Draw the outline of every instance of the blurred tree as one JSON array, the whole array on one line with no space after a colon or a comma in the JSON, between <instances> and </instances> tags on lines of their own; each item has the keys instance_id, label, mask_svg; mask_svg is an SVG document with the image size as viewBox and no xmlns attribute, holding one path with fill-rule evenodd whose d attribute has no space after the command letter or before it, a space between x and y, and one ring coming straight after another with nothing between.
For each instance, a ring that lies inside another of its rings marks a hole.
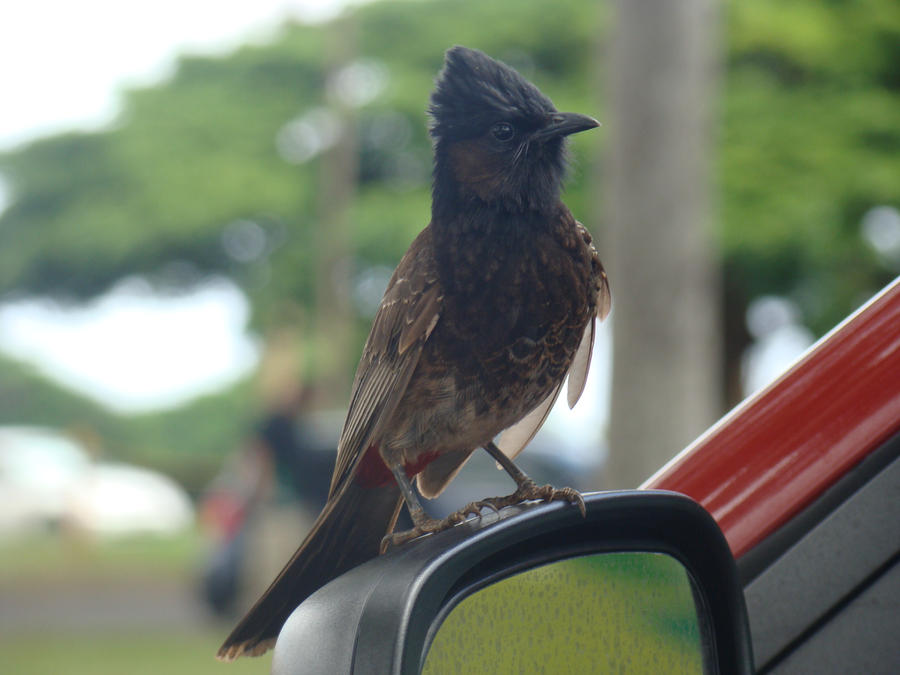
<instances>
[{"instance_id":1,"label":"blurred tree","mask_svg":"<svg viewBox=\"0 0 900 675\"><path fill-rule=\"evenodd\" d=\"M712 135L711 107L715 80L718 19L713 0L684 0L674 3L667 0L619 1L616 6L611 59L611 134L607 183L609 267L615 301L613 315L614 357L609 456L603 479L610 488L634 488L717 418L722 406L719 383L720 362L718 279L709 206L709 163Z\"/></svg>"},{"instance_id":2,"label":"blurred tree","mask_svg":"<svg viewBox=\"0 0 900 675\"><path fill-rule=\"evenodd\" d=\"M861 235L860 224L868 210L880 205L900 206L900 4L886 0L822 3L799 0L765 0L728 5L727 76L722 100L718 181L721 245L725 268L726 357L730 403L739 400L739 357L750 340L743 320L750 299L768 294L789 296L801 309L803 322L820 336L900 272L900 260L883 257Z\"/></svg>"},{"instance_id":3,"label":"blurred tree","mask_svg":"<svg viewBox=\"0 0 900 675\"><path fill-rule=\"evenodd\" d=\"M11 204L0 216L0 296L34 294L81 299L101 292L124 276L139 273L160 284L186 286L208 273L225 273L242 285L253 303L255 326L267 335L286 318L307 317L316 302L318 199L323 162L334 138L327 114L326 32L320 27L291 24L271 44L246 47L224 57L184 57L168 82L126 93L122 117L106 131L57 135L0 155L0 171L9 184ZM900 207L900 5L893 0L817 3L806 0L762 0L727 5L725 28L726 64L722 93L714 107L721 121L714 167L719 244L723 263L727 362L734 364L746 340L742 326L746 304L759 294L783 294L797 301L806 324L820 334L900 271L900 262L875 251L860 234L860 221L874 206ZM346 82L354 95L358 183L347 213L353 244L353 312L357 319L348 350L358 354L384 274L427 221L430 150L423 110L444 49L455 42L477 47L516 66L551 96L561 109L597 111L592 76L597 35L606 35L605 6L561 0L550 9L543 0L446 0L441 2L390 0L353 9L358 53ZM188 427L168 425L165 446L174 446L175 433L208 434L201 447L215 447L222 413L209 406ZM567 186L566 203L591 227L602 220L586 212L592 198L580 166ZM598 134L575 139L575 157L598 143ZM625 287L612 276L617 312L624 312ZM659 301L642 295L638 300L650 315Z\"/></svg>"}]
</instances>

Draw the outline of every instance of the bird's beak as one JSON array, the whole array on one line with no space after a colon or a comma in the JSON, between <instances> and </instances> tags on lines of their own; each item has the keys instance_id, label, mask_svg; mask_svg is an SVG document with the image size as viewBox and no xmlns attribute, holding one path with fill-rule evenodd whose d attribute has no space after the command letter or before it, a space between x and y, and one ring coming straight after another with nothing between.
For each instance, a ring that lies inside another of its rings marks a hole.
<instances>
[{"instance_id":1,"label":"bird's beak","mask_svg":"<svg viewBox=\"0 0 900 675\"><path fill-rule=\"evenodd\" d=\"M566 136L575 133L598 127L601 124L596 120L588 116L576 113L555 113L550 116L546 125L534 134L534 138L543 141L558 137Z\"/></svg>"}]
</instances>

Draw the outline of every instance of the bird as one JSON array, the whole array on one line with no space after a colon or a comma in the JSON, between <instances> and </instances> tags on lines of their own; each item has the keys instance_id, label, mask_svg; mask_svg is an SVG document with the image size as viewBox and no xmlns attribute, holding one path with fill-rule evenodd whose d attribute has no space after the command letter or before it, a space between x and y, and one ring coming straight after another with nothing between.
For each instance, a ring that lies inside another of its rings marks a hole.
<instances>
[{"instance_id":1,"label":"bird","mask_svg":"<svg viewBox=\"0 0 900 675\"><path fill-rule=\"evenodd\" d=\"M431 220L414 240L390 278L357 367L326 504L301 546L266 591L226 639L216 656L223 661L263 653L272 646L287 617L302 601L327 582L392 547L453 526L483 511L534 500L567 500L584 512L582 496L573 489L538 485L512 462L542 425L568 377L567 402L573 407L585 385L597 320L605 319L612 305L608 279L589 233L560 200L567 163L567 136L599 126L597 120L583 114L558 112L549 98L514 69L476 49L456 45L447 51L428 106L434 153ZM517 483L513 494L476 501L443 519L428 517L417 494L430 499L440 494L474 452L483 447ZM392 532L404 502L414 523L411 531Z\"/></svg>"}]
</instances>

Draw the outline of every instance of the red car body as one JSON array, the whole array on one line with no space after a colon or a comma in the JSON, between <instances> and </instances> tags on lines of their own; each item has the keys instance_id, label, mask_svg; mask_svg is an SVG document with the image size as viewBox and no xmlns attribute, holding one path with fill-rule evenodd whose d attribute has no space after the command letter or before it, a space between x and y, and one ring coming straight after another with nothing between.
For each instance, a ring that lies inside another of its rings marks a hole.
<instances>
[{"instance_id":1,"label":"red car body","mask_svg":"<svg viewBox=\"0 0 900 675\"><path fill-rule=\"evenodd\" d=\"M767 388L745 400L641 486L647 488L673 490L693 497L714 516L738 559L796 515L900 429L900 277L814 345L795 366Z\"/></svg>"}]
</instances>

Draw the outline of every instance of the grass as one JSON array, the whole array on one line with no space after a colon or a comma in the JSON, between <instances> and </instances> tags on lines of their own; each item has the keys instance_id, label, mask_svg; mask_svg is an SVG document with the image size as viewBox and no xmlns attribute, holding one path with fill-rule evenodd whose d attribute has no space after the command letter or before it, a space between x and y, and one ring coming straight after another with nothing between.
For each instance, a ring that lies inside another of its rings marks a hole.
<instances>
[{"instance_id":1,"label":"grass","mask_svg":"<svg viewBox=\"0 0 900 675\"><path fill-rule=\"evenodd\" d=\"M163 673L167 675L245 675L270 672L271 656L240 660L232 665L215 661L214 654L230 627L200 621L180 626L158 626L151 629L127 629L114 625L103 628L84 627L35 629L22 627L0 632L0 672L18 675L46 675L60 673L75 675L137 675ZM114 540L97 540L49 532L44 534L0 542L0 603L4 591L33 593L43 603L58 588L90 588L101 594L104 588L140 587L150 594L158 585L178 587L183 580L187 590L202 556L203 542L195 531L169 538L145 536Z\"/></svg>"},{"instance_id":2,"label":"grass","mask_svg":"<svg viewBox=\"0 0 900 675\"><path fill-rule=\"evenodd\" d=\"M110 632L106 634L26 634L8 638L0 636L0 651L3 655L3 672L19 675L46 675L54 673L65 673L69 675L145 675L162 673L169 675L244 675L268 673L271 667L271 653L260 658L244 659L229 664L217 662L213 656L222 639L222 633L210 631L194 633L147 632L140 634Z\"/></svg>"},{"instance_id":3,"label":"grass","mask_svg":"<svg viewBox=\"0 0 900 675\"><path fill-rule=\"evenodd\" d=\"M4 541L0 540L0 583L41 583L51 581L71 581L75 583L96 579L159 578L177 578L189 573L201 554L202 543L198 534L193 531L169 538L145 535L111 540L90 539L80 535L62 535L55 533L47 533Z\"/></svg>"}]
</instances>

